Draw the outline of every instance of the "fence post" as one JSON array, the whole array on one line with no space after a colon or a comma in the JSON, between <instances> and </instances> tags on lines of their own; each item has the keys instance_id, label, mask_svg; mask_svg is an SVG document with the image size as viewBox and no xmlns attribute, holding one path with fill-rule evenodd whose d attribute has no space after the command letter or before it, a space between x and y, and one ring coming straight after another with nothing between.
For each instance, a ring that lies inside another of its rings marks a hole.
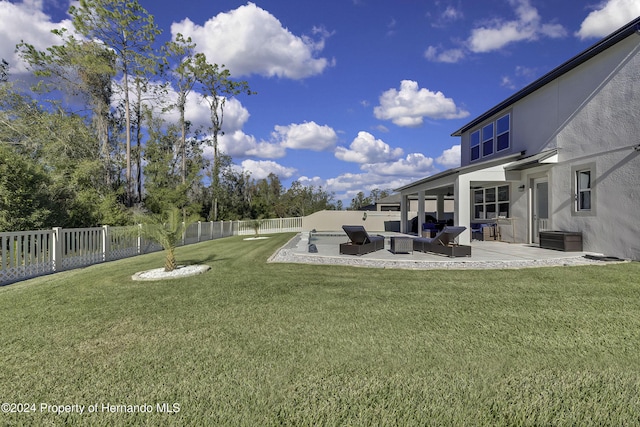
<instances>
[{"instance_id":1,"label":"fence post","mask_svg":"<svg viewBox=\"0 0 640 427\"><path fill-rule=\"evenodd\" d=\"M201 242L202 226L202 222L200 221L198 221L198 227L197 242Z\"/></svg>"},{"instance_id":2,"label":"fence post","mask_svg":"<svg viewBox=\"0 0 640 427\"><path fill-rule=\"evenodd\" d=\"M110 247L110 229L108 225L103 225L102 228L102 258L104 262L109 261Z\"/></svg>"},{"instance_id":3,"label":"fence post","mask_svg":"<svg viewBox=\"0 0 640 427\"><path fill-rule=\"evenodd\" d=\"M63 246L62 242L63 236L63 229L60 227L53 227L53 252L52 256L53 266L53 270L56 272L63 270Z\"/></svg>"},{"instance_id":4,"label":"fence post","mask_svg":"<svg viewBox=\"0 0 640 427\"><path fill-rule=\"evenodd\" d=\"M138 224L138 228L137 247L137 253L138 255L142 254L142 234L141 232L142 228L142 224Z\"/></svg>"}]
</instances>

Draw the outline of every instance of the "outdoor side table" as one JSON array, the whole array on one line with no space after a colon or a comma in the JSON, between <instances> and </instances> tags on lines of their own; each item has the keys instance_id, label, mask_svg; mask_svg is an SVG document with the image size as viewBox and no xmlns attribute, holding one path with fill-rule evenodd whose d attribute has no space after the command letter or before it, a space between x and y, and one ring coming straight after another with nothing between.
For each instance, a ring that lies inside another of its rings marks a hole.
<instances>
[{"instance_id":1,"label":"outdoor side table","mask_svg":"<svg viewBox=\"0 0 640 427\"><path fill-rule=\"evenodd\" d=\"M395 254L398 253L413 253L413 238L406 236L391 236L390 239L391 247L390 251Z\"/></svg>"}]
</instances>

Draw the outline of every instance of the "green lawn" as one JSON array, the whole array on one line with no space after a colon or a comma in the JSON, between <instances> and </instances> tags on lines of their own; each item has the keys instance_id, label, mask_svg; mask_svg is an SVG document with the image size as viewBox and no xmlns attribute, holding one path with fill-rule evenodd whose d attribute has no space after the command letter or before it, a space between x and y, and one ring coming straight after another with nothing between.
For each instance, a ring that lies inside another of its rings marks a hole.
<instances>
[{"instance_id":1,"label":"green lawn","mask_svg":"<svg viewBox=\"0 0 640 427\"><path fill-rule=\"evenodd\" d=\"M599 266L490 271L413 271L266 263L266 259L292 234L252 242L233 237L177 249L179 263L207 263L213 268L207 274L172 281L136 282L129 279L134 272L162 266L163 255L158 253L43 277L0 288L0 401L35 404L36 413L1 413L0 425L332 425L606 425L619 426L640 424L640 263ZM41 405L85 405L85 414L40 413ZM152 413L111 413L102 405L152 405ZM164 402L178 410L175 414L157 413ZM96 413L86 413L96 403Z\"/></svg>"}]
</instances>

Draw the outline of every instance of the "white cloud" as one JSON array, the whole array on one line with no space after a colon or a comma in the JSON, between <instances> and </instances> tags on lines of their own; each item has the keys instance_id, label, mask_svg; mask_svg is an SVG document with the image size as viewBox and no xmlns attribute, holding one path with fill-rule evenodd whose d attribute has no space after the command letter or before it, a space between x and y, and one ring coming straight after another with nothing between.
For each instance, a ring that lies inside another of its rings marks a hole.
<instances>
[{"instance_id":1,"label":"white cloud","mask_svg":"<svg viewBox=\"0 0 640 427\"><path fill-rule=\"evenodd\" d=\"M361 131L355 139L353 140L348 149L344 147L337 147L335 153L335 157L343 161L361 163L374 163L383 162L396 159L403 155L403 150L399 148L392 149L389 145L367 132Z\"/></svg>"},{"instance_id":2,"label":"white cloud","mask_svg":"<svg viewBox=\"0 0 640 427\"><path fill-rule=\"evenodd\" d=\"M459 20L463 18L464 14L462 10L448 4L444 10L440 7L438 13L428 13L427 16L435 18L431 25L435 28L443 28L454 22ZM435 6L439 6L438 2L435 2Z\"/></svg>"},{"instance_id":3,"label":"white cloud","mask_svg":"<svg viewBox=\"0 0 640 427\"><path fill-rule=\"evenodd\" d=\"M245 134L242 130L234 130L236 131L226 133L218 137L219 147L220 151L234 158L241 157L245 157L250 154L251 151L255 150L257 145L258 145L254 136Z\"/></svg>"},{"instance_id":4,"label":"white cloud","mask_svg":"<svg viewBox=\"0 0 640 427\"><path fill-rule=\"evenodd\" d=\"M204 130L211 128L211 115L209 103L203 97L200 93L193 91L187 95L185 110L185 119L191 123L191 130L199 129ZM231 98L225 100L224 109L224 117L222 129L224 133L232 133L243 128L249 119L250 113L237 98ZM167 120L175 122L179 121L179 112L174 108L166 113ZM169 103L174 104L177 102L177 92L171 88L167 88L168 92L166 96Z\"/></svg>"},{"instance_id":5,"label":"white cloud","mask_svg":"<svg viewBox=\"0 0 640 427\"><path fill-rule=\"evenodd\" d=\"M296 168L289 168L272 161L257 161L248 159L241 162L241 167L245 170L250 172L253 179L263 179L268 177L271 172L281 178L287 179L292 177L296 173Z\"/></svg>"},{"instance_id":6,"label":"white cloud","mask_svg":"<svg viewBox=\"0 0 640 427\"><path fill-rule=\"evenodd\" d=\"M463 59L466 55L465 50L460 48L456 48L452 49L442 50L438 47L433 46L429 46L424 53L425 58L429 60L434 62L451 63L456 63Z\"/></svg>"},{"instance_id":7,"label":"white cloud","mask_svg":"<svg viewBox=\"0 0 640 427\"><path fill-rule=\"evenodd\" d=\"M337 141L337 134L332 128L326 125L321 126L312 121L299 124L291 124L287 126L275 126L275 131L272 135L273 139L280 142L283 147L294 149L306 149L314 151L323 151L333 149Z\"/></svg>"},{"instance_id":8,"label":"white cloud","mask_svg":"<svg viewBox=\"0 0 640 427\"><path fill-rule=\"evenodd\" d=\"M460 10L452 6L448 6L442 14L441 17L446 20L449 21L455 21L462 18L464 13Z\"/></svg>"},{"instance_id":9,"label":"white cloud","mask_svg":"<svg viewBox=\"0 0 640 427\"><path fill-rule=\"evenodd\" d=\"M498 50L511 43L521 41L528 41L537 40L540 36L544 36L554 38L565 37L566 31L561 25L557 24L542 23L541 18L537 10L530 4L529 0L508 0L514 9L518 19L507 21L497 19L486 25L472 30L471 34L467 41L467 46L472 52L481 53Z\"/></svg>"},{"instance_id":10,"label":"white cloud","mask_svg":"<svg viewBox=\"0 0 640 427\"><path fill-rule=\"evenodd\" d=\"M313 181L317 187L319 183L327 192L335 192L337 200L346 200L348 206L349 200L356 196L357 193L361 191L368 195L372 189L392 189L400 187L414 181L414 178L394 177L381 175L371 171L360 174L348 173L342 174L334 178L330 178L323 182ZM300 180L304 185L307 182Z\"/></svg>"},{"instance_id":11,"label":"white cloud","mask_svg":"<svg viewBox=\"0 0 640 427\"><path fill-rule=\"evenodd\" d=\"M500 85L509 89L514 90L527 84L531 82L535 78L537 74L537 70L533 68L521 66L516 66L513 76L506 75L501 77Z\"/></svg>"},{"instance_id":12,"label":"white cloud","mask_svg":"<svg viewBox=\"0 0 640 427\"><path fill-rule=\"evenodd\" d=\"M600 4L599 8L591 12L582 23L580 30L574 34L582 39L596 37L603 37L623 26L640 15L640 2L637 0L610 0Z\"/></svg>"},{"instance_id":13,"label":"white cloud","mask_svg":"<svg viewBox=\"0 0 640 427\"><path fill-rule=\"evenodd\" d=\"M361 168L366 171L374 172L379 175L390 176L415 177L423 177L432 174L437 170L434 167L434 160L419 153L411 153L404 158L393 162L389 162L370 164L364 164Z\"/></svg>"},{"instance_id":14,"label":"white cloud","mask_svg":"<svg viewBox=\"0 0 640 427\"><path fill-rule=\"evenodd\" d=\"M331 60L316 56L324 47L325 38L330 35L324 30L315 27L312 33L320 39L315 40L307 36L296 36L282 26L281 22L267 11L250 2L245 5L226 13L221 13L210 19L202 26L195 24L188 18L171 26L171 31L173 38L178 33L191 37L197 45L196 49L204 53L211 62L225 64L234 76L257 74L270 77L275 76L296 79L300 79L319 74L327 67L333 65Z\"/></svg>"},{"instance_id":15,"label":"white cloud","mask_svg":"<svg viewBox=\"0 0 640 427\"><path fill-rule=\"evenodd\" d=\"M16 45L22 41L33 45L37 50L44 50L48 47L60 43L61 39L57 36L51 33L51 30L64 27L70 29L72 28L70 20L64 20L58 23L52 22L50 17L43 12L42 0L25 0L19 3L0 1L0 37L0 57L8 61L11 67L10 72L18 74L27 72L26 66L20 57L15 51Z\"/></svg>"},{"instance_id":16,"label":"white cloud","mask_svg":"<svg viewBox=\"0 0 640 427\"><path fill-rule=\"evenodd\" d=\"M249 135L240 130L219 135L218 140L220 152L230 156L235 159L251 156L262 158L281 158L285 156L286 152L285 148L277 144L273 144L262 141L258 142L253 135ZM205 158L213 159L213 147L203 142L202 147Z\"/></svg>"},{"instance_id":17,"label":"white cloud","mask_svg":"<svg viewBox=\"0 0 640 427\"><path fill-rule=\"evenodd\" d=\"M457 107L451 98L446 98L442 92L432 92L425 88L419 89L417 82L409 80L402 80L399 91L393 88L384 92L379 99L380 105L374 108L375 117L382 120L391 120L395 125L406 127L416 127L422 125L425 117L436 119L449 119L462 118L468 116L468 112Z\"/></svg>"},{"instance_id":18,"label":"white cloud","mask_svg":"<svg viewBox=\"0 0 640 427\"><path fill-rule=\"evenodd\" d=\"M237 98L226 99L224 107L223 133L218 135L219 151L235 158L239 157L254 156L266 158L276 158L285 156L284 148L264 142L257 142L255 137L244 133L242 129L247 122L250 116L249 112ZM185 107L185 119L191 123L191 132L199 130L204 132L203 139L209 137L207 130L211 128L210 107L202 95L196 92L189 92ZM165 119L171 123L178 123L180 113L174 108L164 113ZM169 87L165 102L174 104L177 100L177 93ZM206 158L213 159L213 148L203 143L202 147Z\"/></svg>"},{"instance_id":19,"label":"white cloud","mask_svg":"<svg viewBox=\"0 0 640 427\"><path fill-rule=\"evenodd\" d=\"M444 150L441 156L436 159L436 162L441 165L450 168L459 167L461 160L461 145L455 145L448 149Z\"/></svg>"},{"instance_id":20,"label":"white cloud","mask_svg":"<svg viewBox=\"0 0 640 427\"><path fill-rule=\"evenodd\" d=\"M313 176L315 177L310 178L306 176L301 176L296 180L299 182L304 186L323 187L323 189L326 185L326 181L318 176Z\"/></svg>"}]
</instances>

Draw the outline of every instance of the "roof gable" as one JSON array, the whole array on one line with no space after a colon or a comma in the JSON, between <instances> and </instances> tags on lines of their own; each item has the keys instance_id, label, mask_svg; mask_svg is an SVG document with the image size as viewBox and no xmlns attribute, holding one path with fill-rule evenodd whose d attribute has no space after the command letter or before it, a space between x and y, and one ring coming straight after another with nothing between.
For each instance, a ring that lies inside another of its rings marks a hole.
<instances>
[{"instance_id":1,"label":"roof gable","mask_svg":"<svg viewBox=\"0 0 640 427\"><path fill-rule=\"evenodd\" d=\"M475 127L486 120L504 110L525 97L570 71L614 45L635 33L640 34L640 16L611 34L579 54L570 59L513 95L492 108L450 135L453 136L460 136L465 132Z\"/></svg>"}]
</instances>

